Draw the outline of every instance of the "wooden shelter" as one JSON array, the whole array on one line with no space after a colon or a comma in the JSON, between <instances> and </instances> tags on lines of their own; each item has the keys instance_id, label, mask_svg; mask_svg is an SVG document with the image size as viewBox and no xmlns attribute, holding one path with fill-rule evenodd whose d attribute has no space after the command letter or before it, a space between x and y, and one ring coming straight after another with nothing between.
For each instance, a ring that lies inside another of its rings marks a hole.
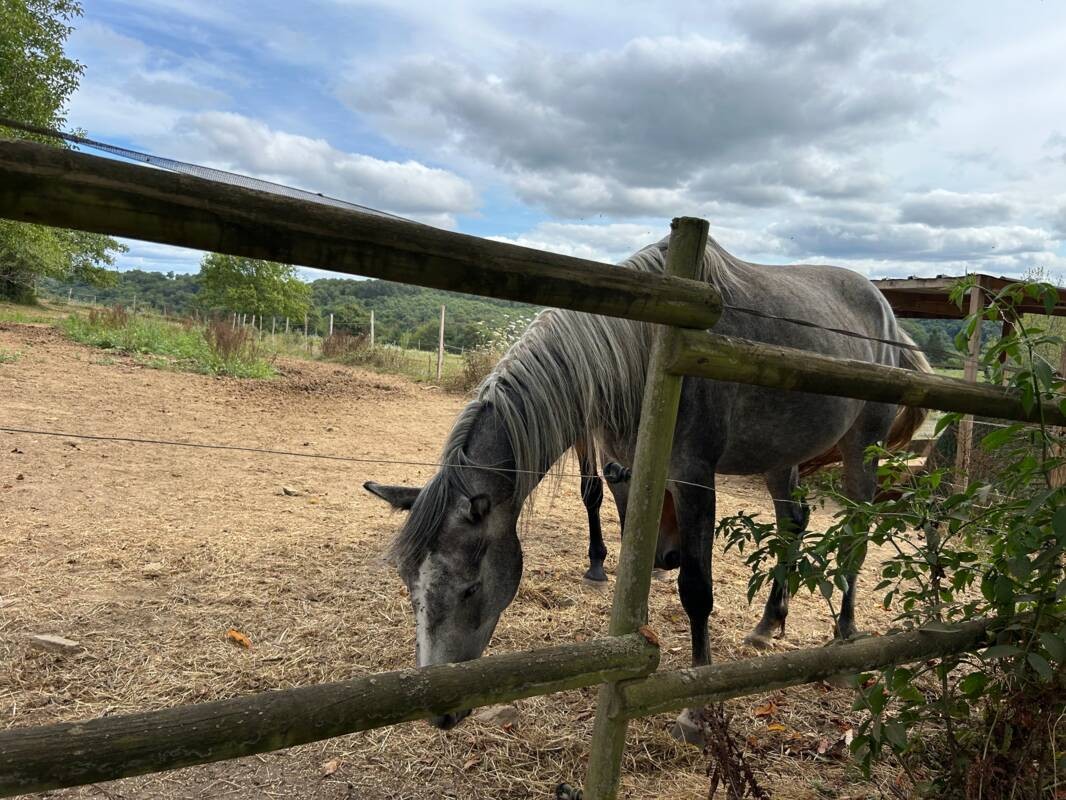
<instances>
[{"instance_id":1,"label":"wooden shelter","mask_svg":"<svg viewBox=\"0 0 1066 800\"><path fill-rule=\"evenodd\" d=\"M957 276L938 276L930 278L881 279L872 281L887 299L897 317L924 319L961 319L978 312L982 308L986 295L994 295L1017 280L976 273L976 285L980 291L969 290L967 303L961 308L949 299L950 292L961 278ZM959 425L956 452L956 471L962 484L968 480L972 440L973 416L966 416ZM976 383L977 363L981 345L981 326L977 326L970 338L968 352L964 365L964 380ZM1046 314L1047 310L1042 303L1031 301L1014 306L1016 313ZM1066 288L1057 287L1058 301L1052 311L1053 316L1066 316ZM1060 359L1059 373L1066 375L1066 347ZM1010 320L1003 320L1004 330L1010 325Z\"/></svg>"}]
</instances>

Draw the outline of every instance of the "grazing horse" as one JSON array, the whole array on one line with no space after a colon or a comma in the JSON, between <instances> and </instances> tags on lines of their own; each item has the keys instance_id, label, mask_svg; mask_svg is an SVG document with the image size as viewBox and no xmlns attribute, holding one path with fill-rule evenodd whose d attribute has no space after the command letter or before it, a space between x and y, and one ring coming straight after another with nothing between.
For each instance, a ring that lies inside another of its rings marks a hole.
<instances>
[{"instance_id":1,"label":"grazing horse","mask_svg":"<svg viewBox=\"0 0 1066 800\"><path fill-rule=\"evenodd\" d=\"M554 464L574 443L593 440L610 459L632 465L653 329L648 323L548 308L539 315L481 385L475 398L461 411L443 449L440 469L422 489L366 484L367 489L410 512L389 552L410 591L416 622L416 662L420 666L476 659L485 649L501 615L516 595L523 568L517 521L525 503ZM677 536L659 550L660 563L677 564L679 595L690 622L693 665L710 663L707 623L713 605L711 564L715 524L715 474L762 474L773 498L790 498L798 480L798 466L836 448L843 463L845 492L856 501L870 501L875 489L877 463L863 460L867 446L886 439L895 422L909 437L925 414L888 404L687 377L683 382L669 473ZM740 261L709 238L697 278L717 286L728 307L714 330L723 334L877 364L929 371L916 352L878 340L905 340L887 301L867 279L850 270L825 266L765 266ZM784 625L788 601L786 586L775 583L754 636L765 638ZM629 257L620 268L661 274L665 266L668 238ZM841 603L836 635L846 639L855 633L855 576L851 574ZM779 525L797 528L805 523L803 510L794 502L774 500ZM870 337L860 339L773 318L792 317ZM436 717L432 723L446 730L459 722L468 711ZM739 312L739 307L754 308L771 319Z\"/></svg>"}]
</instances>

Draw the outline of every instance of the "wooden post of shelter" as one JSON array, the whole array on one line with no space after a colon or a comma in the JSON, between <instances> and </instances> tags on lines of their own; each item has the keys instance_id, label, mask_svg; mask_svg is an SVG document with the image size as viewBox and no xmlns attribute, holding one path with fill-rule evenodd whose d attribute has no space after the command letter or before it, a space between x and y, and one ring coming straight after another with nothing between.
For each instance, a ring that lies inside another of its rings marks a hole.
<instances>
[{"instance_id":1,"label":"wooden post of shelter","mask_svg":"<svg viewBox=\"0 0 1066 800\"><path fill-rule=\"evenodd\" d=\"M619 555L615 590L609 632L612 637L634 633L647 622L650 584L683 378L666 372L666 364L680 331L673 327L664 327L656 331L650 354L621 551ZM610 800L616 797L626 736L627 719L623 713L621 690L618 683L604 683L599 693L584 797L590 800ZM692 218L680 218L673 221L666 268L667 275L695 279L708 236L708 221Z\"/></svg>"},{"instance_id":2,"label":"wooden post of shelter","mask_svg":"<svg viewBox=\"0 0 1066 800\"><path fill-rule=\"evenodd\" d=\"M974 419L972 415L966 415L959 423L957 431L956 446L955 481L958 486L964 487L969 481ZM980 353L982 325L979 321L969 339L967 356L964 367L964 380L971 383L976 382L978 359ZM979 276L969 294L969 315L972 316L979 313L983 307L983 294Z\"/></svg>"},{"instance_id":3,"label":"wooden post of shelter","mask_svg":"<svg viewBox=\"0 0 1066 800\"><path fill-rule=\"evenodd\" d=\"M436 379L438 382L441 380L444 360L444 343L445 317L446 307L441 305L439 333L436 370Z\"/></svg>"}]
</instances>

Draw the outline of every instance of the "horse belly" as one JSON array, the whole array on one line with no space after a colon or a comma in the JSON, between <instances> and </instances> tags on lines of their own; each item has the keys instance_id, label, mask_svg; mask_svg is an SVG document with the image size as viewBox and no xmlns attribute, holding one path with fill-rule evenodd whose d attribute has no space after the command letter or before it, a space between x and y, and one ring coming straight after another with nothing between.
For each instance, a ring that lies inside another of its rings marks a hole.
<instances>
[{"instance_id":1,"label":"horse belly","mask_svg":"<svg viewBox=\"0 0 1066 800\"><path fill-rule=\"evenodd\" d=\"M849 399L797 393L770 395L765 389L751 392L754 402L737 404L727 426L725 446L715 471L725 474L760 474L779 467L795 465L820 455L836 445L855 422L863 407L863 402Z\"/></svg>"}]
</instances>

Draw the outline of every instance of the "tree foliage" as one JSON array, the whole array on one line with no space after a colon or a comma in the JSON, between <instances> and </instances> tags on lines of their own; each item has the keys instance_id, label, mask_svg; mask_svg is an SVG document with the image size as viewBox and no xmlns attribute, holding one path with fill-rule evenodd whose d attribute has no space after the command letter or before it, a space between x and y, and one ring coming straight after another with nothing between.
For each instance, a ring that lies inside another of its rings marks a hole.
<instances>
[{"instance_id":1,"label":"tree foliage","mask_svg":"<svg viewBox=\"0 0 1066 800\"><path fill-rule=\"evenodd\" d=\"M293 266L270 261L217 254L208 254L203 258L199 275L200 286L199 303L204 310L255 314L259 318L274 316L302 319L310 306L311 291L309 286L299 279Z\"/></svg>"},{"instance_id":2,"label":"tree foliage","mask_svg":"<svg viewBox=\"0 0 1066 800\"><path fill-rule=\"evenodd\" d=\"M0 0L0 116L43 127L60 127L65 121L65 107L68 98L77 87L84 66L65 55L63 48L73 20L81 15L81 5L74 0ZM37 279L42 276L64 279L74 278L97 284L113 281L113 274L105 268L112 266L114 253L124 251L125 247L109 237L97 234L62 230L16 222L0 221L0 298L29 303L35 299ZM39 138L1 127L0 135L28 138ZM62 146L54 140L43 138L46 144Z\"/></svg>"}]
</instances>

